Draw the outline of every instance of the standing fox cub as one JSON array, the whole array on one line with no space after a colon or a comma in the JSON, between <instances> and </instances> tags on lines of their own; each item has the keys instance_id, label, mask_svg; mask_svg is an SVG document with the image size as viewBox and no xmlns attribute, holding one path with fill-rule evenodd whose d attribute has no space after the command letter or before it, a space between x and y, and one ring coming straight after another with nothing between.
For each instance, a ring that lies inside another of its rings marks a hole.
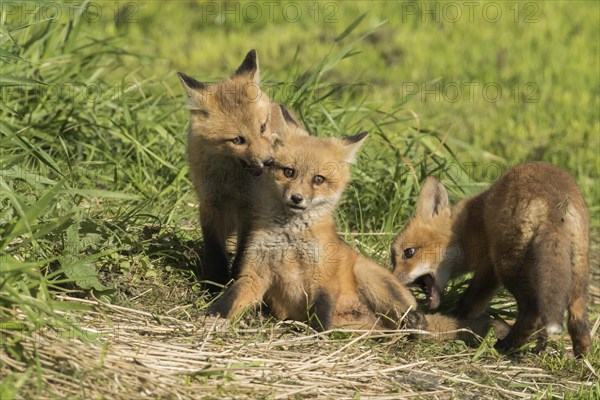
<instances>
[{"instance_id":1,"label":"standing fox cub","mask_svg":"<svg viewBox=\"0 0 600 400\"><path fill-rule=\"evenodd\" d=\"M543 349L548 335L561 332L565 308L568 308L568 330L572 340L574 353L578 356L587 352L591 344L586 302L588 283L588 251L589 219L585 202L573 179L564 171L545 163L533 162L519 165L507 172L489 190L450 207L447 193L443 186L432 177L427 178L419 197L415 216L392 244L392 256L396 274L403 282L420 284L427 295L429 308L435 309L439 304L442 291L450 279L474 270L474 278L458 304L457 317L474 318L480 315L502 284L515 296L518 308L518 317L508 336L496 344L501 349L515 348L523 345L531 334L539 330L537 351Z\"/></svg>"},{"instance_id":2,"label":"standing fox cub","mask_svg":"<svg viewBox=\"0 0 600 400\"><path fill-rule=\"evenodd\" d=\"M235 272L229 272L226 240L232 233L238 236L236 254L240 253L248 232L248 222L246 216L249 212L248 192L250 187L266 166L273 165L273 143L277 135L274 126L289 123L295 126L299 124L283 106L270 102L268 96L260 90L257 53L252 49L231 78L217 84L203 84L184 74L179 72L182 84L187 94L190 113L190 125L188 137L188 153L192 180L200 202L200 221L204 240L203 279L222 284L227 283Z\"/></svg>"},{"instance_id":3,"label":"standing fox cub","mask_svg":"<svg viewBox=\"0 0 600 400\"><path fill-rule=\"evenodd\" d=\"M377 328L394 329L401 323L410 328L431 330L442 334L460 328L471 328L479 334L485 334L489 322L480 320L466 323L438 315L424 315L416 311L416 302L410 291L397 280L390 271L356 252L338 238L333 215L336 206L350 178L349 166L366 137L366 132L345 138L319 138L310 136L290 135L276 147L274 166L264 175L257 194L256 207L251 234L241 258L241 267L238 279L209 308L208 313L234 319L247 308L264 300L277 318L307 321L316 329L327 329L331 327ZM446 337L464 337L460 334Z\"/></svg>"}]
</instances>

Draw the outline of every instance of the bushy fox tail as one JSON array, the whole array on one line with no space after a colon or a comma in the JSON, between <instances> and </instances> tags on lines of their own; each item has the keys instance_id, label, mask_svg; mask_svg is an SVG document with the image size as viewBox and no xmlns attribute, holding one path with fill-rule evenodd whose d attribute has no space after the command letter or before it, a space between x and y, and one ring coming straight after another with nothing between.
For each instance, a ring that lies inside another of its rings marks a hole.
<instances>
[{"instance_id":1,"label":"bushy fox tail","mask_svg":"<svg viewBox=\"0 0 600 400\"><path fill-rule=\"evenodd\" d=\"M442 340L455 339L464 341L466 343L471 344L475 342L478 336L483 337L487 334L488 330L493 327L495 331L495 337L499 339L504 338L508 333L511 327L506 322L492 319L486 316L482 316L476 319L465 320L439 314L425 314L426 326L426 330L431 334L415 335L421 338L431 338L435 340Z\"/></svg>"}]
</instances>

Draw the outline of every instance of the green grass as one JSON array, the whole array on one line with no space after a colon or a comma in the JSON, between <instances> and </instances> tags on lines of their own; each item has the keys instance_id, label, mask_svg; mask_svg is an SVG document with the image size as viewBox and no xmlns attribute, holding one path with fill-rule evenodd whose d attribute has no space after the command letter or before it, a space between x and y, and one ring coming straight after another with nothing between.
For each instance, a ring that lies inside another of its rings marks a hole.
<instances>
[{"instance_id":1,"label":"green grass","mask_svg":"<svg viewBox=\"0 0 600 400\"><path fill-rule=\"evenodd\" d=\"M15 358L23 357L16 332L30 333L49 326L57 330L73 322L60 311L73 306L54 299L58 291L84 297L90 290L110 302L148 307L157 313L171 308L160 294L141 304L134 299L148 286L185 285L199 313L205 305L193 274L198 268L199 233L195 197L188 176L185 148L186 116L183 92L175 74L179 69L201 80L218 80L232 73L250 47L258 50L264 87L274 99L294 107L311 133L326 136L368 131L372 133L353 171L354 179L338 211L339 230L364 253L387 265L389 243L411 214L421 180L431 173L443 178L454 200L484 189L502 169L526 160L546 160L564 168L576 178L590 206L595 243L600 225L600 122L599 7L597 2L484 3L476 8L471 21L465 8L456 23L441 3L348 2L284 3L268 13L268 5L255 3L238 4L238 12L225 13L223 3L177 2L168 6L151 1L122 3L59 3L60 18L51 19L55 9L38 2L10 2L0 8L0 163L0 319L3 351ZM563 351L559 357L530 356L525 362L538 362L550 371L564 371L571 379L586 374ZM495 23L481 13L485 6L501 5L502 17ZM15 391L22 385L21 374L6 379ZM261 6L262 16L254 19L251 4ZM598 269L597 245L591 255L592 267ZM456 297L464 287L457 283L448 298ZM514 307L496 311L504 316L514 316ZM592 318L597 318L600 310L597 302L592 305ZM494 88L500 88L503 97L495 99ZM591 362L600 365L597 350ZM435 345L432 355L445 351ZM303 17L291 13L300 8Z\"/></svg>"}]
</instances>

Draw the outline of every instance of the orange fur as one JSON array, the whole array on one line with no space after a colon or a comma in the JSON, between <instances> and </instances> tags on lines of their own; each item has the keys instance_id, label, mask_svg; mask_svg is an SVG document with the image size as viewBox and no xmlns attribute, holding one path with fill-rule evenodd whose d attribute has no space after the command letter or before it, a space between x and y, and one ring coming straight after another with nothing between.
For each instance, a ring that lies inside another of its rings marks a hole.
<instances>
[{"instance_id":1,"label":"orange fur","mask_svg":"<svg viewBox=\"0 0 600 400\"><path fill-rule=\"evenodd\" d=\"M289 112L284 115L279 104L271 103L267 95L259 88L259 72L256 52L251 50L232 78L213 84L203 84L184 74L179 74L188 98L190 117L188 140L188 151L191 177L200 202L200 218L204 240L203 269L203 280L226 284L235 273L236 260L232 272L229 268L226 240L231 235L237 235L236 258L243 249L244 238L249 232L247 217L251 203L247 194L256 183L265 166L273 162L273 145L283 132L295 132L288 124L295 126L299 124Z\"/></svg>"},{"instance_id":2,"label":"orange fur","mask_svg":"<svg viewBox=\"0 0 600 400\"><path fill-rule=\"evenodd\" d=\"M420 282L428 293L428 301L431 308L436 308L448 280L470 271L474 271L474 278L458 305L457 316L473 319L481 315L500 286L504 285L516 298L519 314L515 324L506 338L498 343L499 348L520 347L531 334L539 330L537 351L543 348L548 334L557 333L562 327L565 308L569 311L568 328L573 342L574 354L581 355L589 350L591 343L587 314L589 219L584 199L572 178L562 170L545 163L532 162L519 165L509 171L488 190L478 195L460 202L451 209L445 188L433 178L428 178L420 194L415 215L391 246L395 273L404 284Z\"/></svg>"},{"instance_id":3,"label":"orange fur","mask_svg":"<svg viewBox=\"0 0 600 400\"><path fill-rule=\"evenodd\" d=\"M433 328L440 332L466 327L482 326L481 321L470 325L447 317L423 315L416 311L416 301L407 288L400 284L390 271L358 253L337 237L333 212L350 178L349 166L367 134L361 134L346 139L288 136L276 149L276 163L262 179L262 185L256 187L256 205L251 235L241 260L240 276L209 309L209 313L233 319L249 306L265 301L276 318L308 321L317 329L337 327L396 329L400 324L417 329Z\"/></svg>"}]
</instances>

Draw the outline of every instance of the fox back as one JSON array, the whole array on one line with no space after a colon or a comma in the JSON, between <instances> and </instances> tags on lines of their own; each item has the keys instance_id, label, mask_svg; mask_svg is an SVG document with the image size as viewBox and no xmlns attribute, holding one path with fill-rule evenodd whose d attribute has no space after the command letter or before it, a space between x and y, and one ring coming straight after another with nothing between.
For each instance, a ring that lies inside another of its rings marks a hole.
<instances>
[{"instance_id":1,"label":"fox back","mask_svg":"<svg viewBox=\"0 0 600 400\"><path fill-rule=\"evenodd\" d=\"M418 283L426 293L430 308L436 309L448 279L473 271L474 277L469 287L459 302L457 312L458 317L473 318L482 313L500 286L504 285L515 297L519 312L515 325L505 340L498 343L501 348L519 347L535 331L544 328L538 336L538 350L544 347L547 335L561 332L565 308L569 313L568 326L576 355L582 355L589 347L591 342L587 318L589 218L584 199L572 178L565 172L548 164L533 162L519 165L511 169L486 191L450 207L446 190L433 178L428 178L419 196L415 215L393 243L392 250L395 273L405 284Z\"/></svg>"}]
</instances>

